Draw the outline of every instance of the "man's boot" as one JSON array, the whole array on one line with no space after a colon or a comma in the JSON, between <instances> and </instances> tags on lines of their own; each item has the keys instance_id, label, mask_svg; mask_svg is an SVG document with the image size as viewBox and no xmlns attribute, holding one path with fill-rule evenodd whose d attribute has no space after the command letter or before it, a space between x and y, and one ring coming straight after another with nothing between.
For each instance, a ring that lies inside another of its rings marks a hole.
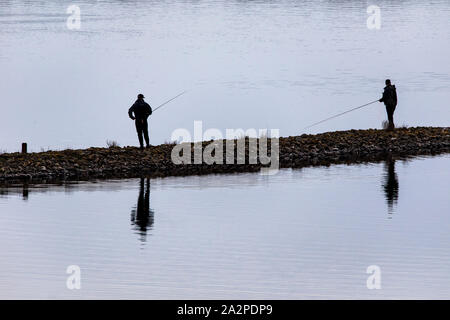
<instances>
[{"instance_id":1,"label":"man's boot","mask_svg":"<svg viewBox=\"0 0 450 320\"><path fill-rule=\"evenodd\" d=\"M393 131L395 128L395 126L393 122L389 122L388 129L389 131Z\"/></svg>"}]
</instances>

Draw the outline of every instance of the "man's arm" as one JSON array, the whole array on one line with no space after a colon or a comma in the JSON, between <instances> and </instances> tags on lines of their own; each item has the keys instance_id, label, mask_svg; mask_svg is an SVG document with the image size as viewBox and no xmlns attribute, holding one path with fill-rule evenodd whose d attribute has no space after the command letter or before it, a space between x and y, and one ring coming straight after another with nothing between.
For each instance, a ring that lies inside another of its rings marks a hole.
<instances>
[{"instance_id":1,"label":"man's arm","mask_svg":"<svg viewBox=\"0 0 450 320\"><path fill-rule=\"evenodd\" d=\"M151 115L152 113L152 108L151 107L147 102L146 106L147 104L147 117Z\"/></svg>"},{"instance_id":2,"label":"man's arm","mask_svg":"<svg viewBox=\"0 0 450 320\"><path fill-rule=\"evenodd\" d=\"M393 96L395 104L396 106L397 104L397 94L395 86L394 85Z\"/></svg>"},{"instance_id":3,"label":"man's arm","mask_svg":"<svg viewBox=\"0 0 450 320\"><path fill-rule=\"evenodd\" d=\"M133 106L129 108L128 112L128 116L129 114L130 119L135 120L135 117L133 115L134 107L133 109L134 105L133 104Z\"/></svg>"},{"instance_id":4,"label":"man's arm","mask_svg":"<svg viewBox=\"0 0 450 320\"><path fill-rule=\"evenodd\" d=\"M386 94L386 90L385 88L381 99L379 99L379 102L383 102L385 100Z\"/></svg>"}]
</instances>

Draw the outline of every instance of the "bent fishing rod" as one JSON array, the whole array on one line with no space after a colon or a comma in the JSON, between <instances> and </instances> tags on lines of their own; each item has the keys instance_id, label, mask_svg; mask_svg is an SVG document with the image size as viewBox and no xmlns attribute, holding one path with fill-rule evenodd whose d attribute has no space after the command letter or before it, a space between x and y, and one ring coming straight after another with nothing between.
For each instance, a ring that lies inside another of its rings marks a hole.
<instances>
[{"instance_id":1,"label":"bent fishing rod","mask_svg":"<svg viewBox=\"0 0 450 320\"><path fill-rule=\"evenodd\" d=\"M172 98L168 100L162 104L160 105L151 112L154 112L165 105L177 98L186 93L188 91L183 91L183 92Z\"/></svg>"},{"instance_id":2,"label":"bent fishing rod","mask_svg":"<svg viewBox=\"0 0 450 320\"><path fill-rule=\"evenodd\" d=\"M312 124L302 129L305 129L310 128L314 126L322 123L340 116L345 114L356 110L367 106L379 101L378 99L374 101L368 103L346 111L330 117L320 121Z\"/></svg>"}]
</instances>

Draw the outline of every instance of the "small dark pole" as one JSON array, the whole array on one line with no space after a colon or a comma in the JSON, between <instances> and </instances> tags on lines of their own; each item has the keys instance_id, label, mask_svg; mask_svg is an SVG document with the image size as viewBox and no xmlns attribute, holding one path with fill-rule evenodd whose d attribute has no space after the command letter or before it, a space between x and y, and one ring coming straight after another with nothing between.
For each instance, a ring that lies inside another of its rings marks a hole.
<instances>
[{"instance_id":1,"label":"small dark pole","mask_svg":"<svg viewBox=\"0 0 450 320\"><path fill-rule=\"evenodd\" d=\"M27 143L22 143L22 153L25 154L27 153Z\"/></svg>"},{"instance_id":2,"label":"small dark pole","mask_svg":"<svg viewBox=\"0 0 450 320\"><path fill-rule=\"evenodd\" d=\"M27 200L29 195L28 182L25 182L23 185L23 200Z\"/></svg>"}]
</instances>

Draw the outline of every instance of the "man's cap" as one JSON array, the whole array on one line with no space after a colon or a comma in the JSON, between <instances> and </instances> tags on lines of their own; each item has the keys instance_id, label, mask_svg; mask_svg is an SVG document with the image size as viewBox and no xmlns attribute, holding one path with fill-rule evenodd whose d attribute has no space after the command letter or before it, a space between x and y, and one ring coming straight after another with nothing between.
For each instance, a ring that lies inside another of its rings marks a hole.
<instances>
[{"instance_id":1,"label":"man's cap","mask_svg":"<svg viewBox=\"0 0 450 320\"><path fill-rule=\"evenodd\" d=\"M138 99L142 99L145 98L143 94L138 94L137 98L138 96Z\"/></svg>"}]
</instances>

